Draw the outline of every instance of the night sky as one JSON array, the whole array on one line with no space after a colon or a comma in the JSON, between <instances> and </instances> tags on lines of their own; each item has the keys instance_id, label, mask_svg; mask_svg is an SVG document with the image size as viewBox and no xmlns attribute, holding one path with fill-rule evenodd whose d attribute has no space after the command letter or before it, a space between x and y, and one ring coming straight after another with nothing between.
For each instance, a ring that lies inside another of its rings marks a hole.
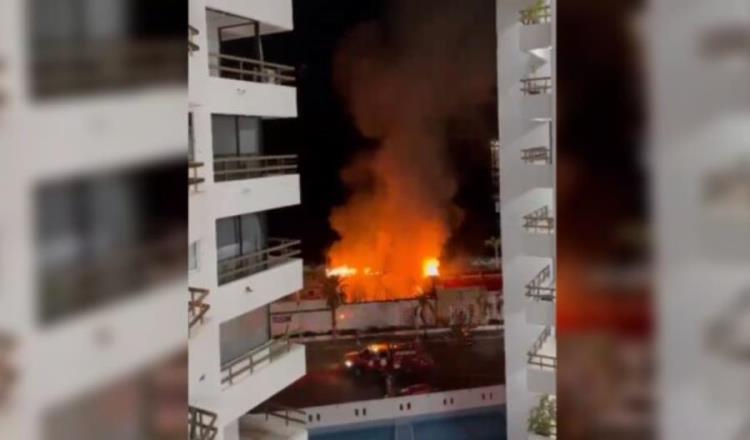
<instances>
[{"instance_id":1,"label":"night sky","mask_svg":"<svg viewBox=\"0 0 750 440\"><path fill-rule=\"evenodd\" d=\"M326 250L337 237L327 222L332 207L345 203L347 193L339 178L340 171L357 152L373 146L374 142L360 135L332 81L332 62L338 45L356 25L373 20L387 20L389 2L382 0L299 0L294 2L294 31L263 37L266 60L295 66L297 71L298 118L264 121L264 146L267 154L299 154L302 191L302 205L271 213L271 235L301 238L306 263L322 263ZM459 183L459 190L455 200L464 211L464 222L449 243L447 256L457 252L488 255L492 252L482 244L488 236L497 234L499 222L493 206L490 167L489 141L497 136L497 115L496 94L492 94L483 105L466 110L466 116L458 120L445 121L445 130ZM490 17L494 17L494 2L490 0L473 0L486 3Z\"/></svg>"}]
</instances>

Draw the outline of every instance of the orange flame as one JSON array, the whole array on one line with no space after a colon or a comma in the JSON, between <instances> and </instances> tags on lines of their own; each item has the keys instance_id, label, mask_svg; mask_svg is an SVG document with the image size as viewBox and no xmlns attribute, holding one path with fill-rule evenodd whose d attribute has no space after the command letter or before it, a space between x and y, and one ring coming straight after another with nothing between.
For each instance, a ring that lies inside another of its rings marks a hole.
<instances>
[{"instance_id":1,"label":"orange flame","mask_svg":"<svg viewBox=\"0 0 750 440\"><path fill-rule=\"evenodd\" d=\"M401 270L386 272L375 270L368 266L361 269L350 265L342 265L326 269L326 276L346 278L346 282L342 287L348 301L373 301L416 297L423 293L423 278L435 277L439 276L440 261L436 258L427 258L422 260L421 269L418 276L410 276L408 272Z\"/></svg>"},{"instance_id":2,"label":"orange flame","mask_svg":"<svg viewBox=\"0 0 750 440\"><path fill-rule=\"evenodd\" d=\"M423 273L425 277L434 277L439 276L439 271L440 263L437 258L429 258L424 261L423 266Z\"/></svg>"},{"instance_id":3,"label":"orange flame","mask_svg":"<svg viewBox=\"0 0 750 440\"><path fill-rule=\"evenodd\" d=\"M358 274L358 269L347 266L339 266L331 269L326 269L326 276L329 277L335 276L343 278L349 277Z\"/></svg>"}]
</instances>

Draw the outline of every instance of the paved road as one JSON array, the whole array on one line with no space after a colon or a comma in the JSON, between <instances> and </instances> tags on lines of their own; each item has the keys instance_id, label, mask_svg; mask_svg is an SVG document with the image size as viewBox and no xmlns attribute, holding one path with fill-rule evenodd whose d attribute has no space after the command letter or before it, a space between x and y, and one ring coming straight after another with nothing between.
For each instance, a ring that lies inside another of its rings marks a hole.
<instances>
[{"instance_id":1,"label":"paved road","mask_svg":"<svg viewBox=\"0 0 750 440\"><path fill-rule=\"evenodd\" d=\"M356 377L348 373L343 365L344 353L360 349L354 340L307 342L307 375L274 397L272 401L279 404L300 408L382 398L386 395L385 380L378 375ZM436 368L433 374L425 378L399 378L396 383L397 387L403 387L420 382L429 382L436 390L446 390L504 384L504 361L502 336L500 332L476 334L473 345L465 346L455 339L440 335L430 336L426 342L426 348L435 360ZM414 340L413 337L395 337L371 339L362 338L361 345L375 342Z\"/></svg>"}]
</instances>

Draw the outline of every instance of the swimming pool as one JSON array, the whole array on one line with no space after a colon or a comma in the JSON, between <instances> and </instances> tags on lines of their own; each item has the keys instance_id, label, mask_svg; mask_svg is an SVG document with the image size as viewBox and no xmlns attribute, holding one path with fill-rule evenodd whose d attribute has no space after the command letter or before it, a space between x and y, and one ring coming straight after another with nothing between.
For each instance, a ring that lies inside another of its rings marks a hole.
<instances>
[{"instance_id":1,"label":"swimming pool","mask_svg":"<svg viewBox=\"0 0 750 440\"><path fill-rule=\"evenodd\" d=\"M392 420L373 424L363 424L333 429L317 430L311 430L308 437L312 440L506 440L506 420L505 407L492 407L467 413L437 416L425 416L416 418Z\"/></svg>"}]
</instances>

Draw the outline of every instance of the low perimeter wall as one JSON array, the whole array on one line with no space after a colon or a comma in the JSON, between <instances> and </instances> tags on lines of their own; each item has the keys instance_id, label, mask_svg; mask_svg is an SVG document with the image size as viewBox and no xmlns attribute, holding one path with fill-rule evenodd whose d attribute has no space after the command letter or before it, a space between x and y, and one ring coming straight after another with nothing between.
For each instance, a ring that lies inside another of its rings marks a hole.
<instances>
[{"instance_id":1,"label":"low perimeter wall","mask_svg":"<svg viewBox=\"0 0 750 440\"><path fill-rule=\"evenodd\" d=\"M376 302L369 303L347 304L341 306L336 310L338 330L380 328L391 326L398 327L413 327L415 323L414 313L418 303L415 299L404 301ZM309 301L291 302L291 301L275 303L271 305L271 328L273 337L285 334L288 328L289 334L301 334L306 332L319 333L324 333L332 330L331 312L324 300L307 300Z\"/></svg>"},{"instance_id":2,"label":"low perimeter wall","mask_svg":"<svg viewBox=\"0 0 750 440\"><path fill-rule=\"evenodd\" d=\"M392 301L346 304L339 307L336 312L337 330L360 330L392 328L416 328L416 313L419 303L416 299ZM299 335L308 334L322 334L332 331L332 315L325 300L303 300L299 301L282 301L271 304L271 329L273 337L286 334ZM500 292L489 292L470 290L454 290L441 293L437 305L437 313L445 320L453 313L460 310L467 310L473 309L472 317L474 325L486 325L502 319L502 301ZM483 296L487 299L484 309L481 313L478 299ZM427 318L429 324L434 324L434 318L428 311Z\"/></svg>"},{"instance_id":3,"label":"low perimeter wall","mask_svg":"<svg viewBox=\"0 0 750 440\"><path fill-rule=\"evenodd\" d=\"M307 415L307 429L313 430L317 429L338 427L347 425L385 421L406 417L415 417L451 413L502 405L506 403L505 388L504 384L492 386L432 393L428 394L363 401L341 404L303 408Z\"/></svg>"}]
</instances>

